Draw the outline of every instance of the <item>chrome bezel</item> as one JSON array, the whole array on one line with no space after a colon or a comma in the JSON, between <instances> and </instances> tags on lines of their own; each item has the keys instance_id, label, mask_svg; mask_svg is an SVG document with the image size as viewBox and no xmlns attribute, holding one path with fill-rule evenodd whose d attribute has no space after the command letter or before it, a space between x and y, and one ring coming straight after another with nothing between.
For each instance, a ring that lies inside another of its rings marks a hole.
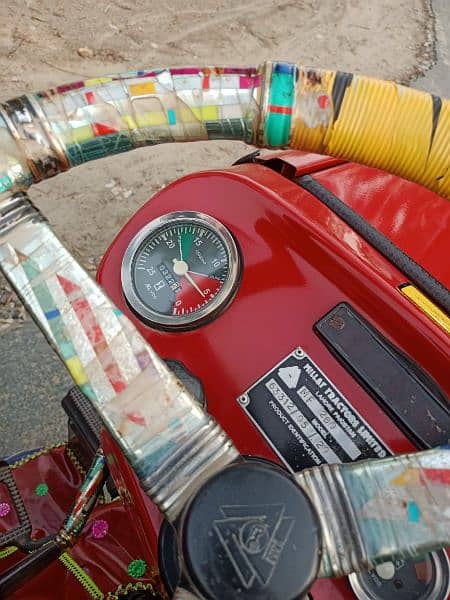
<instances>
[{"instance_id":1,"label":"chrome bezel","mask_svg":"<svg viewBox=\"0 0 450 600\"><path fill-rule=\"evenodd\" d=\"M434 600L439 598L441 600L447 599L450 591L450 579L449 575L450 569L450 561L444 549L436 552L430 552L429 554L434 564L436 574L436 578L433 588L428 596L428 600ZM375 596L370 595L362 583L358 573L353 573L349 575L349 581L353 591L359 600L376 600ZM445 567L447 570L447 583L445 583L444 575L443 571ZM435 595L440 592L439 596Z\"/></svg>"},{"instance_id":2,"label":"chrome bezel","mask_svg":"<svg viewBox=\"0 0 450 600\"><path fill-rule=\"evenodd\" d=\"M226 227L216 219L208 215L194 211L176 211L162 216L150 222L140 230L130 242L123 256L121 271L121 277L122 289L127 302L132 310L147 324L156 328L168 330L185 330L194 328L206 323L219 315L229 304L236 292L239 284L241 268L240 255L235 241L232 235ZM140 298L136 292L133 280L133 265L136 254L146 239L168 224L175 225L180 222L185 222L208 227L220 238L225 247L228 257L229 266L227 276L219 292L210 302L195 312L185 315L178 316L170 315L162 315L148 307Z\"/></svg>"}]
</instances>

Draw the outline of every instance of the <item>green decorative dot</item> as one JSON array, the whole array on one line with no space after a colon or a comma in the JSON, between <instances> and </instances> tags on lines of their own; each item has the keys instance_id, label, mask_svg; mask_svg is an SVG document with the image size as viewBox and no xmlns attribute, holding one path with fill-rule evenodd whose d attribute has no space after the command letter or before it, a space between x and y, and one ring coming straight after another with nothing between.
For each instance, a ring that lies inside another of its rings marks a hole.
<instances>
[{"instance_id":1,"label":"green decorative dot","mask_svg":"<svg viewBox=\"0 0 450 600\"><path fill-rule=\"evenodd\" d=\"M48 485L45 483L41 483L36 486L35 491L36 495L41 496L41 497L47 495L47 494L49 490Z\"/></svg>"},{"instance_id":2,"label":"green decorative dot","mask_svg":"<svg viewBox=\"0 0 450 600\"><path fill-rule=\"evenodd\" d=\"M147 565L145 561L141 559L136 559L131 562L128 566L128 572L129 576L135 578L139 578L143 577L147 569Z\"/></svg>"}]
</instances>

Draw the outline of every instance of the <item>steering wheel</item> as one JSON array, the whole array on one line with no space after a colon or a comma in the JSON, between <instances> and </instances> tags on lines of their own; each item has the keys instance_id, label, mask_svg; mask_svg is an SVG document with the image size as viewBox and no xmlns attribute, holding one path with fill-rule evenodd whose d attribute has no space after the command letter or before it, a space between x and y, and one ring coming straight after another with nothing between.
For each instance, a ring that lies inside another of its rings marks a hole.
<instances>
[{"instance_id":1,"label":"steering wheel","mask_svg":"<svg viewBox=\"0 0 450 600\"><path fill-rule=\"evenodd\" d=\"M277 466L258 460L244 460L220 426L203 411L161 359L65 249L25 193L31 184L84 162L147 144L208 139L239 139L264 147L289 147L324 153L380 168L423 184L450 200L450 101L394 84L339 72L303 68L282 62L268 62L257 68L177 68L142 71L75 83L7 101L0 110L0 267L83 393L91 400L140 480L142 487L176 529L181 560L182 577L174 598L184 599L201 598L215 599L248 598L289 600L303 596L317 577L335 577L370 568L389 559L415 557L450 544L450 446L376 461L311 468L292 477Z\"/></svg>"}]
</instances>

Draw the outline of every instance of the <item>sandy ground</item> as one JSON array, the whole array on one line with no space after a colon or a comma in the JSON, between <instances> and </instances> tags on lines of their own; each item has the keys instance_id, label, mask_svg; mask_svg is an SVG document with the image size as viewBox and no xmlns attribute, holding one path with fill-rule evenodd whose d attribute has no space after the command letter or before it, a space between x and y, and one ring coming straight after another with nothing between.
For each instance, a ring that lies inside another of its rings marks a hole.
<instances>
[{"instance_id":1,"label":"sandy ground","mask_svg":"<svg viewBox=\"0 0 450 600\"><path fill-rule=\"evenodd\" d=\"M428 68L434 59L434 19L427 0L261 0L245 3L240 0L55 0L0 0L0 101L20 94L83 78L144 67L195 64L257 64L267 59L284 59L311 66L337 68L407 82ZM136 209L161 187L186 173L202 169L227 166L250 149L243 144L217 142L143 149L97 163L86 165L32 188L32 198L49 218L56 231L76 257L93 272L101 256L117 232ZM23 313L0 275L0 412L0 453L54 442L64 437L64 417L57 404L69 380L45 346L37 341L38 333L32 323L20 325ZM79 48L88 48L87 57L80 56Z\"/></svg>"},{"instance_id":2,"label":"sandy ground","mask_svg":"<svg viewBox=\"0 0 450 600\"><path fill-rule=\"evenodd\" d=\"M435 17L435 41L436 60L432 68L427 71L424 76L412 82L413 86L427 91L434 94L450 98L450 4L449 0L433 0L432 6Z\"/></svg>"}]
</instances>

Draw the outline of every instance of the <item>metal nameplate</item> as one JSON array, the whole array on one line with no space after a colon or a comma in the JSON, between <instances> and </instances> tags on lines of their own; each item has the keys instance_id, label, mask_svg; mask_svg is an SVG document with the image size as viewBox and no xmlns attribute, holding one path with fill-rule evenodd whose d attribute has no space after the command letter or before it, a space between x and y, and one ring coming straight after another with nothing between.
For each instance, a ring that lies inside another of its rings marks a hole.
<instances>
[{"instance_id":1,"label":"metal nameplate","mask_svg":"<svg viewBox=\"0 0 450 600\"><path fill-rule=\"evenodd\" d=\"M342 463L371 458L384 458L392 453L350 403L338 390L313 361L301 348L297 348L239 397L238 402L288 468L294 472L324 463Z\"/></svg>"}]
</instances>

